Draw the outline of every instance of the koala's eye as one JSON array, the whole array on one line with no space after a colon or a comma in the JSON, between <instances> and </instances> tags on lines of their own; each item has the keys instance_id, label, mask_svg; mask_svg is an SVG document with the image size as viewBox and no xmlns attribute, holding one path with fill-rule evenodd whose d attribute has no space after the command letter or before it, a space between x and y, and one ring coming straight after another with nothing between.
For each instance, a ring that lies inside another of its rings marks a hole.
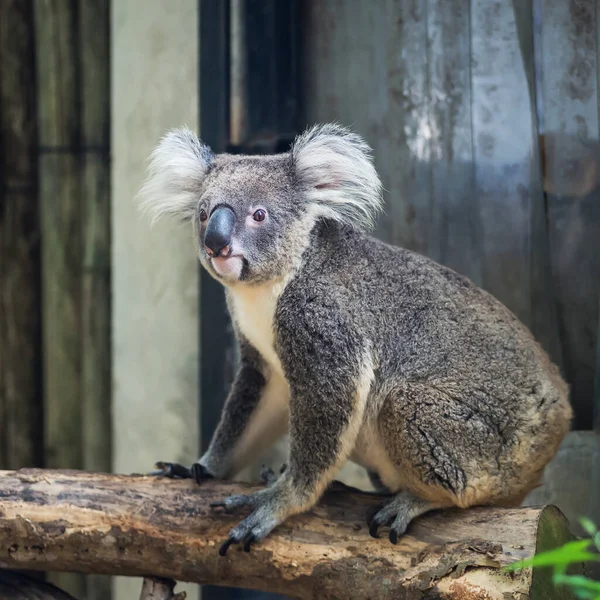
<instances>
[{"instance_id":1,"label":"koala's eye","mask_svg":"<svg viewBox=\"0 0 600 600\"><path fill-rule=\"evenodd\" d=\"M263 209L259 209L255 211L253 215L253 219L258 222L261 222L265 220L267 212Z\"/></svg>"},{"instance_id":2,"label":"koala's eye","mask_svg":"<svg viewBox=\"0 0 600 600\"><path fill-rule=\"evenodd\" d=\"M201 209L199 213L199 218L201 222L202 222L206 221L208 216L205 210L203 209Z\"/></svg>"}]
</instances>

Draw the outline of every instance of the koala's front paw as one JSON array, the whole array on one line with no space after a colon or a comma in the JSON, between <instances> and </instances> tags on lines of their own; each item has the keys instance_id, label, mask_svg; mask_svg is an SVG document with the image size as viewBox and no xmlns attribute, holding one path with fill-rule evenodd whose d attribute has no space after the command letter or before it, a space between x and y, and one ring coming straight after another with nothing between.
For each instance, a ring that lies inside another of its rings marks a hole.
<instances>
[{"instance_id":1,"label":"koala's front paw","mask_svg":"<svg viewBox=\"0 0 600 600\"><path fill-rule=\"evenodd\" d=\"M283 463L279 470L279 474L275 473L272 468L263 465L260 474L261 480L266 486L270 486L274 484L284 472L287 466L286 463Z\"/></svg>"},{"instance_id":2,"label":"koala's front paw","mask_svg":"<svg viewBox=\"0 0 600 600\"><path fill-rule=\"evenodd\" d=\"M198 483L207 479L211 479L213 476L203 466L198 463L194 463L191 467L187 467L178 463L158 461L155 465L157 471L152 471L149 475L161 477L185 479L193 479Z\"/></svg>"},{"instance_id":3,"label":"koala's front paw","mask_svg":"<svg viewBox=\"0 0 600 600\"><path fill-rule=\"evenodd\" d=\"M281 493L274 486L246 495L238 495L227 498L222 501L213 503L209 506L216 508L223 508L226 513L232 513L241 508L250 507L254 511L236 527L231 530L228 538L219 549L219 555L225 556L229 547L233 544L243 543L244 552L249 552L253 543L263 539L278 525L284 520L281 516Z\"/></svg>"}]
</instances>

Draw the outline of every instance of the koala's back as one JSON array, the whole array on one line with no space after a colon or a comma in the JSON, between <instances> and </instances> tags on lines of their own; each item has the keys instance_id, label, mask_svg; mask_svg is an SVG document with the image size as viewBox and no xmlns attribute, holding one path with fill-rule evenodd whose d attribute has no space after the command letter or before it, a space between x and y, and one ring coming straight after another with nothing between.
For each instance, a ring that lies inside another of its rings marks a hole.
<instances>
[{"instance_id":1,"label":"koala's back","mask_svg":"<svg viewBox=\"0 0 600 600\"><path fill-rule=\"evenodd\" d=\"M372 343L379 360L381 376L408 379L474 378L484 385L485 374L502 376L502 381L489 381L496 386L519 385L540 373L556 373L546 355L527 328L500 302L461 275L425 257L407 250L389 245L338 225L320 227L318 247L312 247L294 286L308 296L327 295L328 301L335 301L338 306ZM499 400L508 394L498 389Z\"/></svg>"},{"instance_id":2,"label":"koala's back","mask_svg":"<svg viewBox=\"0 0 600 600\"><path fill-rule=\"evenodd\" d=\"M323 224L316 229L315 240L290 291L289 299L300 310L306 297L325 298L326 311L339 310L372 348L376 375L369 401L371 410L378 418L374 434L382 437L387 453L404 477L391 487L408 486L424 497L448 492L452 503L464 506L481 503L510 501L521 497L533 487L570 426L571 413L566 383L527 328L502 304L462 276L418 254L386 244L339 225Z\"/></svg>"}]
</instances>

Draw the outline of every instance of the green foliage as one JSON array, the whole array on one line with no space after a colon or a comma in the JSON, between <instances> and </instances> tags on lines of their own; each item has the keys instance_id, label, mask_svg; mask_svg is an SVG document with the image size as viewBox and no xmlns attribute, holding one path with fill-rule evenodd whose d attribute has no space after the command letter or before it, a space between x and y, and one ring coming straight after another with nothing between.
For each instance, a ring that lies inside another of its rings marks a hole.
<instances>
[{"instance_id":1,"label":"green foliage","mask_svg":"<svg viewBox=\"0 0 600 600\"><path fill-rule=\"evenodd\" d=\"M600 583L584 576L567 574L567 570L570 565L588 562L600 562L600 554L593 552L593 545L600 553L600 532L594 524L587 518L582 518L580 522L583 528L591 538L569 542L556 549L540 553L531 558L513 563L504 568L509 571L513 571L531 567L553 567L553 582L555 586L566 586L578 598L584 600L600 600Z\"/></svg>"}]
</instances>

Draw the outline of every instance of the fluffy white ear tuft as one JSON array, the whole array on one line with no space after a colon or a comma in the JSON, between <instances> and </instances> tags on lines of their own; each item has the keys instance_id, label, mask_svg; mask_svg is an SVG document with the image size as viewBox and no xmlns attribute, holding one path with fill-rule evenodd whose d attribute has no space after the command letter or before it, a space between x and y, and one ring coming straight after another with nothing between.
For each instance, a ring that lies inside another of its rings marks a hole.
<instances>
[{"instance_id":1,"label":"fluffy white ear tuft","mask_svg":"<svg viewBox=\"0 0 600 600\"><path fill-rule=\"evenodd\" d=\"M202 184L214 156L209 147L202 143L194 132L186 128L178 128L170 131L163 137L150 156L147 178L138 194L138 198L141 210L149 215L153 222L165 216L176 216L188 220L192 218L199 199Z\"/></svg>"},{"instance_id":2,"label":"fluffy white ear tuft","mask_svg":"<svg viewBox=\"0 0 600 600\"><path fill-rule=\"evenodd\" d=\"M374 226L376 216L383 206L381 181L373 164L370 147L360 136L337 124L315 125L296 138L291 150L291 158L300 186L304 189L309 201L320 214L352 225L361 229L370 229Z\"/></svg>"}]
</instances>

